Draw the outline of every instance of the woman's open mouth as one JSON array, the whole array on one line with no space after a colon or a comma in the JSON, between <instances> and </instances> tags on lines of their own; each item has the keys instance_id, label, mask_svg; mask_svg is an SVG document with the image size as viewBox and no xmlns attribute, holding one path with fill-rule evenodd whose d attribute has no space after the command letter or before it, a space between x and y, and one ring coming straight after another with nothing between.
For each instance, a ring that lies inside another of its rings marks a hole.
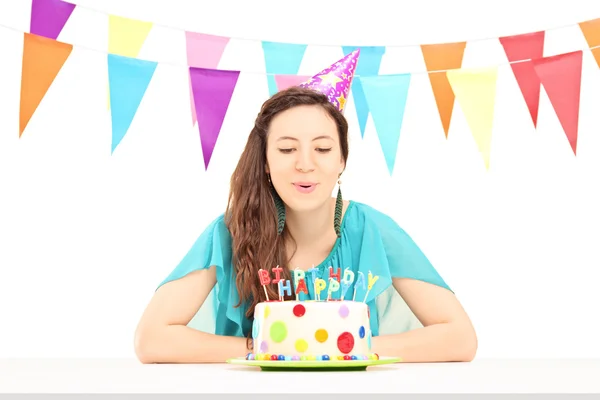
<instances>
[{"instance_id":1,"label":"woman's open mouth","mask_svg":"<svg viewBox=\"0 0 600 400\"><path fill-rule=\"evenodd\" d=\"M316 183L308 182L298 182L294 183L294 185L297 190L302 193L311 193L315 189L317 184Z\"/></svg>"}]
</instances>

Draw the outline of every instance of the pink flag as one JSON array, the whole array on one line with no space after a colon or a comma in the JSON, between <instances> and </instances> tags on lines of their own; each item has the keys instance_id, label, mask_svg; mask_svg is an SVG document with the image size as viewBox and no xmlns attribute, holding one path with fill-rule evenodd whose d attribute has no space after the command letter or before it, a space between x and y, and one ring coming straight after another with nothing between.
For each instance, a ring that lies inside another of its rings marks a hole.
<instances>
[{"instance_id":1,"label":"pink flag","mask_svg":"<svg viewBox=\"0 0 600 400\"><path fill-rule=\"evenodd\" d=\"M186 31L186 49L188 66L192 67L203 68L216 69L226 46L230 39L226 37L218 36ZM192 114L193 124L197 123L197 116L194 104L194 98L191 83L191 75L190 77L190 102Z\"/></svg>"},{"instance_id":2,"label":"pink flag","mask_svg":"<svg viewBox=\"0 0 600 400\"><path fill-rule=\"evenodd\" d=\"M275 80L277 87L278 91L281 91L293 86L298 86L305 81L310 78L310 76L292 75L275 75Z\"/></svg>"}]
</instances>

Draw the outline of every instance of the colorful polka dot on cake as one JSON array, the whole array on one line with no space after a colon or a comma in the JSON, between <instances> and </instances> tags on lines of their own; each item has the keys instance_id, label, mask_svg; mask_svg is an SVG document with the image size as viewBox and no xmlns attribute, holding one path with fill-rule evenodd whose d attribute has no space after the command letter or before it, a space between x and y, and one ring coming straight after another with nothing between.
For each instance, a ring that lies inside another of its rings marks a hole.
<instances>
[{"instance_id":1,"label":"colorful polka dot on cake","mask_svg":"<svg viewBox=\"0 0 600 400\"><path fill-rule=\"evenodd\" d=\"M351 352L354 347L354 339L353 335L349 332L344 332L338 337L337 344L338 348L341 352L346 354Z\"/></svg>"},{"instance_id":2,"label":"colorful polka dot on cake","mask_svg":"<svg viewBox=\"0 0 600 400\"><path fill-rule=\"evenodd\" d=\"M364 326L361 326L359 329L359 336L361 339L365 337L365 330Z\"/></svg>"},{"instance_id":3,"label":"colorful polka dot on cake","mask_svg":"<svg viewBox=\"0 0 600 400\"><path fill-rule=\"evenodd\" d=\"M271 325L270 332L270 337L274 342L279 343L283 341L287 336L287 328L284 322L282 321L276 321Z\"/></svg>"},{"instance_id":4,"label":"colorful polka dot on cake","mask_svg":"<svg viewBox=\"0 0 600 400\"><path fill-rule=\"evenodd\" d=\"M315 333L315 338L318 342L323 343L328 339L328 332L324 329L318 329Z\"/></svg>"},{"instance_id":5,"label":"colorful polka dot on cake","mask_svg":"<svg viewBox=\"0 0 600 400\"><path fill-rule=\"evenodd\" d=\"M298 304L293 308L293 312L296 317L301 317L305 314L306 310L304 306L300 304Z\"/></svg>"},{"instance_id":6,"label":"colorful polka dot on cake","mask_svg":"<svg viewBox=\"0 0 600 400\"><path fill-rule=\"evenodd\" d=\"M295 343L295 348L298 352L302 353L306 351L308 348L308 343L303 339L298 339Z\"/></svg>"},{"instance_id":7,"label":"colorful polka dot on cake","mask_svg":"<svg viewBox=\"0 0 600 400\"><path fill-rule=\"evenodd\" d=\"M346 318L349 314L349 309L346 304L342 304L339 309L339 314L342 318Z\"/></svg>"},{"instance_id":8,"label":"colorful polka dot on cake","mask_svg":"<svg viewBox=\"0 0 600 400\"><path fill-rule=\"evenodd\" d=\"M264 312L264 319L267 319L270 313L270 309L268 305L266 307L265 305Z\"/></svg>"},{"instance_id":9,"label":"colorful polka dot on cake","mask_svg":"<svg viewBox=\"0 0 600 400\"><path fill-rule=\"evenodd\" d=\"M260 352L263 353L267 353L268 351L268 342L266 341L262 341L260 344Z\"/></svg>"}]
</instances>

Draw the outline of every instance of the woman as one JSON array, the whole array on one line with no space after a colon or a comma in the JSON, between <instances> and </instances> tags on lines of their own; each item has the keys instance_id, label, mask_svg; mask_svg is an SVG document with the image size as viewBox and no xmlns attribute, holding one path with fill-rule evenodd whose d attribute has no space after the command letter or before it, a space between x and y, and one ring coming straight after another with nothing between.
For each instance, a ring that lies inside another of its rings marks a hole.
<instances>
[{"instance_id":1,"label":"woman","mask_svg":"<svg viewBox=\"0 0 600 400\"><path fill-rule=\"evenodd\" d=\"M135 351L142 363L177 363L222 362L229 358L242 357L252 349L251 331L254 306L266 297L258 277L258 269L283 268L284 279L291 279L291 270L317 268L322 276L329 276L329 267L369 272L380 277L365 299L371 310L372 350L380 355L401 357L406 362L471 361L478 345L470 320L457 299L410 237L388 216L362 203L342 199L339 184L348 156L348 125L341 111L344 106L313 89L294 87L276 94L264 104L231 179L231 188L227 210L207 227L180 263L158 288L142 316L135 337ZM398 321L404 312L412 312L423 326L413 329L398 329ZM278 299L275 285L267 285L269 299ZM410 309L402 310L397 299L402 299ZM338 183L337 197L330 196ZM316 298L309 284L309 298ZM355 299L363 301L364 291ZM192 326L197 320L201 324L196 329Z\"/></svg>"}]
</instances>

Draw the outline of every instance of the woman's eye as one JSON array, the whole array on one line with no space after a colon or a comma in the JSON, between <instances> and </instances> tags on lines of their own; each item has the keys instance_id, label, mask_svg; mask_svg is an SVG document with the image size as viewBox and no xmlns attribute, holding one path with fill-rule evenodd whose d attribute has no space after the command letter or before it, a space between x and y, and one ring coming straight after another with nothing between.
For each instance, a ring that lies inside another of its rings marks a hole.
<instances>
[{"instance_id":1,"label":"woman's eye","mask_svg":"<svg viewBox=\"0 0 600 400\"><path fill-rule=\"evenodd\" d=\"M291 148L287 148L283 149L283 148L278 150L282 153L290 153L294 150Z\"/></svg>"},{"instance_id":2,"label":"woman's eye","mask_svg":"<svg viewBox=\"0 0 600 400\"><path fill-rule=\"evenodd\" d=\"M317 148L317 152L318 151L322 153L326 153L332 150L332 148Z\"/></svg>"}]
</instances>

